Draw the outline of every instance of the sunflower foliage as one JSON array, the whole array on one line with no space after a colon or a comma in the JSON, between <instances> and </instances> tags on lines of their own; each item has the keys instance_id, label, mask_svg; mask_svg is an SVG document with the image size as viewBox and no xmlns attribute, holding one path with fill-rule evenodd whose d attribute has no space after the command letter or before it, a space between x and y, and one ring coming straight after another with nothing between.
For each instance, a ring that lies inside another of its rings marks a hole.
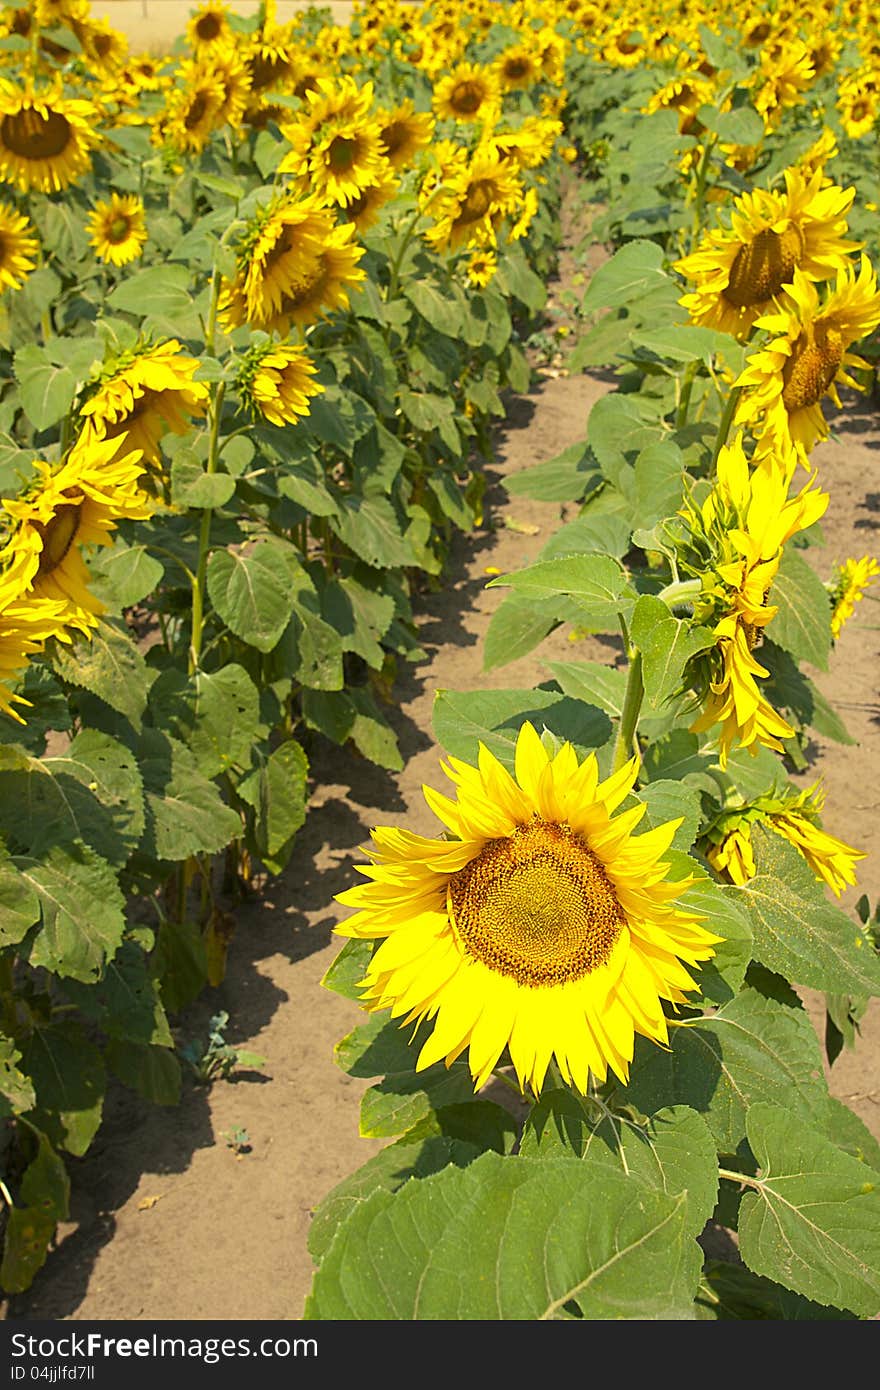
<instances>
[{"instance_id":1,"label":"sunflower foliage","mask_svg":"<svg viewBox=\"0 0 880 1390\"><path fill-rule=\"evenodd\" d=\"M583 443L515 475L510 492L578 507L529 567L491 581L506 592L486 634L484 665L495 672L563 628L572 641L570 660L549 660L538 688L438 693L433 722L451 789L424 788L439 825L437 838L377 827L360 883L342 893L344 947L323 982L371 1014L337 1045L337 1064L364 1083L360 1132L389 1142L318 1206L309 1243L317 1268L305 1317L319 1319L477 1318L872 1319L880 1309L880 1145L860 1119L829 1092L826 1074L880 986L876 921L865 898L853 912L837 900L855 884L862 851L822 829L823 788L792 778L810 767L813 734L852 743L844 724L803 668L828 669L840 632L878 570L873 556L807 563L835 494L819 450L839 388L870 390L880 314L876 205L879 28L870 6L825 4L807 18L794 8L698 3L679 18L659 4L605 8L582 0L547 11L568 43L566 126L582 153L585 236L610 248L585 289L571 367L606 366L617 384L590 410ZM798 990L826 997L826 1058ZM578 645L598 634L615 659L579 659Z\"/></svg>"},{"instance_id":2,"label":"sunflower foliage","mask_svg":"<svg viewBox=\"0 0 880 1390\"><path fill-rule=\"evenodd\" d=\"M526 390L531 374L521 344L541 309L557 242L562 43L551 33L516 60L529 79L505 81L496 60L520 35L473 25L453 64L444 59L445 26L427 12L388 13L380 44L365 14L348 31L313 10L282 26L269 4L247 21L208 0L167 59L137 54L81 0L38 0L0 13L0 984L5 1235L0 1282L11 1293L28 1287L69 1204L65 1155L85 1155L96 1133L111 1076L158 1105L177 1103L182 1085L174 1018L207 986L222 983L235 922L229 898L287 866L306 813L314 749L323 738L391 771L403 766L387 707L398 666L422 657L411 597L440 582L452 535L481 523L485 462L506 389Z\"/></svg>"}]
</instances>

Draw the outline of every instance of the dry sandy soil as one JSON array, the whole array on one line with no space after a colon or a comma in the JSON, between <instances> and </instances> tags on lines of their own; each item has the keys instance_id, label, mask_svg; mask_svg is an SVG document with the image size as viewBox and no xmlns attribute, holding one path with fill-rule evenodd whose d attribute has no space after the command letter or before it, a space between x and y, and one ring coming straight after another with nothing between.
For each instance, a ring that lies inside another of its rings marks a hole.
<instances>
[{"instance_id":1,"label":"dry sandy soil","mask_svg":"<svg viewBox=\"0 0 880 1390\"><path fill-rule=\"evenodd\" d=\"M104 1124L87 1158L72 1161L73 1215L30 1293L11 1301L11 1318L114 1319L299 1319L313 1270L306 1247L311 1210L327 1192L375 1151L377 1143L358 1136L358 1106L363 1087L333 1066L333 1044L362 1018L356 1006L322 989L319 982L341 945L331 931L343 913L332 897L355 881L358 849L376 823L399 824L423 833L438 833L419 791L423 782L440 783L430 717L434 696L441 688L530 687L547 678L544 660L574 655L563 633L554 634L537 652L487 676L481 669L483 633L504 591L486 588L486 567L509 571L529 563L561 520L559 506L506 498L503 479L583 438L589 407L609 386L596 376L543 375L529 396L515 399L498 441L485 528L457 539L443 587L422 597L417 609L428 660L406 671L388 713L399 734L407 768L399 775L384 773L350 752L322 743L313 750L311 809L289 869L257 898L241 907L226 981L185 1018L186 1034L199 1034L210 1015L225 1008L231 1017L228 1040L266 1056L266 1068L208 1088L190 1085L179 1108L153 1111L122 1090L112 1096ZM875 604L865 601L842 635L830 675L816 676L823 691L841 710L859 744L851 749L817 742L809 780L821 773L828 791L826 828L873 852L860 871L860 890L880 896L880 751L876 678L880 648ZM833 493L824 549L810 553L824 578L839 559L876 550L880 513L880 429L866 402L838 420L838 439L817 451L822 477ZM831 1073L831 1086L880 1138L880 1006L865 1018L858 1049L843 1054ZM226 1138L241 1127L249 1133L251 1152L238 1156ZM533 537L508 528L511 521L540 527ZM821 1027L822 1005L811 997L807 1006ZM613 660L612 650L599 648L586 654Z\"/></svg>"}]
</instances>

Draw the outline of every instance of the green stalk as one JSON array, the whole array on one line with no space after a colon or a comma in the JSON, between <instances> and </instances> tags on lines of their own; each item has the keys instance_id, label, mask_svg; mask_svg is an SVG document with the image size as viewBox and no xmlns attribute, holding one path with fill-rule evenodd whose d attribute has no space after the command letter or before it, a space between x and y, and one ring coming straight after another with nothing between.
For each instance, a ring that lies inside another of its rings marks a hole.
<instances>
[{"instance_id":1,"label":"green stalk","mask_svg":"<svg viewBox=\"0 0 880 1390\"><path fill-rule=\"evenodd\" d=\"M741 391L741 387L734 387L731 391L721 417L712 455L712 468L714 472L721 450L726 444L735 413Z\"/></svg>"},{"instance_id":2,"label":"green stalk","mask_svg":"<svg viewBox=\"0 0 880 1390\"><path fill-rule=\"evenodd\" d=\"M685 580L676 580L665 587L657 596L671 608L689 602L700 594L702 590L702 579L696 578Z\"/></svg>"},{"instance_id":3,"label":"green stalk","mask_svg":"<svg viewBox=\"0 0 880 1390\"><path fill-rule=\"evenodd\" d=\"M192 622L189 658L189 669L190 675L198 669L202 646L204 627L204 604L206 589L206 573L209 550L212 508L205 508L201 515L197 569L192 588ZM216 473L219 456L219 428L225 391L225 383L219 382L216 387L209 413L209 445L206 474L210 476Z\"/></svg>"},{"instance_id":4,"label":"green stalk","mask_svg":"<svg viewBox=\"0 0 880 1390\"><path fill-rule=\"evenodd\" d=\"M676 429L682 429L687 423L689 409L693 386L699 363L699 359L695 359L687 365L684 375L676 415L675 425Z\"/></svg>"},{"instance_id":5,"label":"green stalk","mask_svg":"<svg viewBox=\"0 0 880 1390\"><path fill-rule=\"evenodd\" d=\"M612 774L620 770L634 753L636 734L639 716L644 696L641 653L636 649L631 658L624 700L612 764Z\"/></svg>"}]
</instances>

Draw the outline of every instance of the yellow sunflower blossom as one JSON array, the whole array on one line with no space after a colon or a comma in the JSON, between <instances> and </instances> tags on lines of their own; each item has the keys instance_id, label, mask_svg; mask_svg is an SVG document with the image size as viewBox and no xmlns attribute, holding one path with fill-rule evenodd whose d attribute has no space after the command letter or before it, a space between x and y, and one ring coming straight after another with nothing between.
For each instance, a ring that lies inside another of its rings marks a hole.
<instances>
[{"instance_id":1,"label":"yellow sunflower blossom","mask_svg":"<svg viewBox=\"0 0 880 1390\"><path fill-rule=\"evenodd\" d=\"M292 175L298 181L301 193L313 195L327 202L344 207L359 198L364 189L376 183L387 164L382 143L380 123L371 114L373 103L373 86L368 82L360 89L351 77L345 77L338 83L322 78L318 83L318 90L306 93L310 111L303 119L282 127L282 132L292 145L278 167L279 173Z\"/></svg>"},{"instance_id":2,"label":"yellow sunflower blossom","mask_svg":"<svg viewBox=\"0 0 880 1390\"><path fill-rule=\"evenodd\" d=\"M384 168L380 170L374 182L364 187L357 198L350 202L345 210L345 219L354 225L359 236L376 223L382 208L396 196L400 186L398 176L394 169L386 162Z\"/></svg>"},{"instance_id":3,"label":"yellow sunflower blossom","mask_svg":"<svg viewBox=\"0 0 880 1390\"><path fill-rule=\"evenodd\" d=\"M113 265L120 266L127 264L141 256L147 239L144 207L140 198L134 195L122 195L112 192L110 201L97 203L87 219L86 225L90 241L100 259Z\"/></svg>"},{"instance_id":4,"label":"yellow sunflower blossom","mask_svg":"<svg viewBox=\"0 0 880 1390\"><path fill-rule=\"evenodd\" d=\"M219 0L208 0L193 13L186 26L186 36L193 48L201 56L205 53L214 54L220 50L227 49L234 41L235 36L229 23L229 8Z\"/></svg>"},{"instance_id":5,"label":"yellow sunflower blossom","mask_svg":"<svg viewBox=\"0 0 880 1390\"><path fill-rule=\"evenodd\" d=\"M781 470L758 467L750 470L740 434L719 453L716 484L699 511L689 505L683 511L696 540L702 538L706 553L696 568L703 581L703 591L694 611L698 623L712 626L716 641L714 647L696 658L691 671L704 682L703 712L691 726L693 732L706 732L718 725L719 763L724 768L732 748L739 746L756 753L761 744L784 752L781 740L794 734L793 728L773 709L760 690L757 682L770 674L753 655L765 628L778 610L766 600L781 561L784 545L794 533L807 529L824 514L829 498L809 483L796 496L788 497L789 474Z\"/></svg>"},{"instance_id":6,"label":"yellow sunflower blossom","mask_svg":"<svg viewBox=\"0 0 880 1390\"><path fill-rule=\"evenodd\" d=\"M39 245L32 226L28 219L16 211L11 205L0 202L0 291L7 289L18 290L36 266L39 256Z\"/></svg>"},{"instance_id":7,"label":"yellow sunflower blossom","mask_svg":"<svg viewBox=\"0 0 880 1390\"><path fill-rule=\"evenodd\" d=\"M697 112L701 106L711 104L714 94L714 86L709 80L689 73L675 76L667 81L650 99L644 109L646 114L667 109L676 111L679 123L679 131L684 134L690 133L699 134L701 128L697 120Z\"/></svg>"},{"instance_id":8,"label":"yellow sunflower blossom","mask_svg":"<svg viewBox=\"0 0 880 1390\"><path fill-rule=\"evenodd\" d=\"M139 486L145 468L137 449L118 457L114 440L79 441L58 468L40 461L36 462L37 482L20 497L1 501L12 526L0 551L0 564L7 577L20 586L20 592L65 605L59 623L87 633L105 607L89 589L89 575L80 550L83 545L107 546L120 519L145 519L151 515L156 505Z\"/></svg>"},{"instance_id":9,"label":"yellow sunflower blossom","mask_svg":"<svg viewBox=\"0 0 880 1390\"><path fill-rule=\"evenodd\" d=\"M305 327L338 307L348 307L348 290L366 278L358 263L365 251L354 240L356 229L353 225L336 225L332 211L315 198L283 195L258 211L238 244L236 277L223 283L220 300L220 319L228 329L246 323L253 327L286 335L293 323Z\"/></svg>"},{"instance_id":10,"label":"yellow sunflower blossom","mask_svg":"<svg viewBox=\"0 0 880 1390\"><path fill-rule=\"evenodd\" d=\"M447 178L429 201L435 224L425 233L426 240L439 251L447 247L455 249L464 244L496 242L498 229L505 218L516 218L523 212L524 190L514 165L499 156L491 146L478 146L472 157Z\"/></svg>"},{"instance_id":11,"label":"yellow sunflower blossom","mask_svg":"<svg viewBox=\"0 0 880 1390\"><path fill-rule=\"evenodd\" d=\"M442 119L448 118L463 122L492 123L496 118L501 106L501 90L497 75L493 70L470 62L461 62L448 75L435 83L433 94L433 108L437 116Z\"/></svg>"},{"instance_id":12,"label":"yellow sunflower blossom","mask_svg":"<svg viewBox=\"0 0 880 1390\"><path fill-rule=\"evenodd\" d=\"M140 449L146 463L159 469L163 466L159 440L168 432L183 434L189 430L192 418L204 415L209 397L208 383L193 380L200 361L184 353L179 342L172 339L152 345L146 344L120 358L99 380L80 410L85 422L83 437L85 443L103 439L114 440L119 453Z\"/></svg>"},{"instance_id":13,"label":"yellow sunflower blossom","mask_svg":"<svg viewBox=\"0 0 880 1390\"><path fill-rule=\"evenodd\" d=\"M277 426L297 423L298 417L308 415L310 411L309 398L323 391L324 386L313 380L316 368L303 347L287 343L275 344L270 342L251 349L244 358L237 377L237 385L243 399L253 411Z\"/></svg>"},{"instance_id":14,"label":"yellow sunflower blossom","mask_svg":"<svg viewBox=\"0 0 880 1390\"><path fill-rule=\"evenodd\" d=\"M369 881L340 894L338 900L357 911L336 930L348 938L386 938L373 955L361 985L367 1010L390 1009L403 1028L434 1023L415 1064L418 1071L444 1059L448 1067L466 1048L475 1089L484 1085L507 1050L521 1087L540 1093L552 1057L565 1081L586 1094L590 1073L602 1082L610 1069L626 1082L636 1033L665 1045L669 1033L662 1001L680 1005L697 985L689 971L712 957L717 939L678 900L694 879L670 881L663 857L680 822L675 820L636 837L633 832L646 809L641 805L613 816L636 782L637 760L600 782L595 754L581 762L568 742L551 757L533 726L526 722L516 740L515 777L481 744L476 767L452 757L443 769L457 788L455 801L424 787L425 800L449 831L449 838L433 839L385 826L372 831L371 864L359 870Z\"/></svg>"},{"instance_id":15,"label":"yellow sunflower blossom","mask_svg":"<svg viewBox=\"0 0 880 1390\"><path fill-rule=\"evenodd\" d=\"M846 217L855 196L855 187L845 190L824 180L822 169L808 176L798 167L785 170L785 193L755 190L734 200L730 230L716 229L706 234L695 252L676 263L676 269L688 279L697 282L696 289L680 299L693 323L747 338L756 320L772 309L774 300L785 286L791 284L796 270L811 280L824 280L835 275L846 263L846 256L859 245L846 239Z\"/></svg>"},{"instance_id":16,"label":"yellow sunflower blossom","mask_svg":"<svg viewBox=\"0 0 880 1390\"><path fill-rule=\"evenodd\" d=\"M761 824L788 840L805 858L816 878L826 883L838 897L846 887L856 884L855 862L866 857L864 853L824 831L819 823L825 793L816 785L799 793L794 790L760 797L751 802L723 813L708 832L705 847L706 857L718 873L740 886L756 876L756 868L751 837L752 825Z\"/></svg>"},{"instance_id":17,"label":"yellow sunflower blossom","mask_svg":"<svg viewBox=\"0 0 880 1390\"><path fill-rule=\"evenodd\" d=\"M541 80L543 75L541 56L532 43L522 42L504 49L493 64L492 69L502 91L526 90Z\"/></svg>"},{"instance_id":18,"label":"yellow sunflower blossom","mask_svg":"<svg viewBox=\"0 0 880 1390\"><path fill-rule=\"evenodd\" d=\"M493 278L497 270L497 257L494 251L489 248L476 248L470 254L466 268L467 278L470 284L479 288L485 288Z\"/></svg>"},{"instance_id":19,"label":"yellow sunflower blossom","mask_svg":"<svg viewBox=\"0 0 880 1390\"><path fill-rule=\"evenodd\" d=\"M12 574L0 573L0 710L20 724L26 723L14 706L30 706L31 702L10 689L10 684L26 666L30 657L42 650L45 640L64 635L64 615L69 607L66 603L34 598L31 593L23 593L18 577Z\"/></svg>"},{"instance_id":20,"label":"yellow sunflower blossom","mask_svg":"<svg viewBox=\"0 0 880 1390\"><path fill-rule=\"evenodd\" d=\"M745 368L736 383L741 393L735 420L748 426L759 442L759 449L795 449L804 460L817 441L827 438L829 432L820 403L826 394L839 406L836 385L841 382L861 390L859 382L846 371L847 366L868 369L868 363L848 349L880 325L880 298L875 275L866 256L861 257L858 273L849 261L838 273L834 287L821 302L815 284L798 270L777 310L756 319L756 325L773 335L766 345L747 356Z\"/></svg>"},{"instance_id":21,"label":"yellow sunflower blossom","mask_svg":"<svg viewBox=\"0 0 880 1390\"><path fill-rule=\"evenodd\" d=\"M215 67L197 61L184 61L178 70L177 83L169 94L165 110L158 119L156 135L182 152L197 153L204 148L213 132L223 124L222 112L228 100L225 85Z\"/></svg>"},{"instance_id":22,"label":"yellow sunflower blossom","mask_svg":"<svg viewBox=\"0 0 880 1390\"><path fill-rule=\"evenodd\" d=\"M841 85L837 106L842 126L846 135L852 139L862 139L872 132L880 114L880 89L866 85L864 81L856 77Z\"/></svg>"},{"instance_id":23,"label":"yellow sunflower blossom","mask_svg":"<svg viewBox=\"0 0 880 1390\"><path fill-rule=\"evenodd\" d=\"M434 117L428 112L416 112L412 101L408 98L394 108L378 108L374 113L380 129L380 138L385 156L394 168L399 170L410 164L418 152L430 145L434 130Z\"/></svg>"},{"instance_id":24,"label":"yellow sunflower blossom","mask_svg":"<svg viewBox=\"0 0 880 1390\"><path fill-rule=\"evenodd\" d=\"M791 42L782 40L775 46L763 51L760 65L757 71L754 101L755 108L768 124L776 124L785 108L799 104L806 89L813 83L816 75L809 50L801 40Z\"/></svg>"},{"instance_id":25,"label":"yellow sunflower blossom","mask_svg":"<svg viewBox=\"0 0 880 1390\"><path fill-rule=\"evenodd\" d=\"M536 169L549 159L556 141L563 131L563 122L542 117L529 116L514 130L495 130L483 140L484 147L493 149L500 158L508 160L518 169Z\"/></svg>"},{"instance_id":26,"label":"yellow sunflower blossom","mask_svg":"<svg viewBox=\"0 0 880 1390\"><path fill-rule=\"evenodd\" d=\"M0 82L0 181L16 184L23 191L55 192L66 188L90 169L92 148L100 141L96 129L98 111L92 102L82 99L65 97L57 87L38 92L29 84L20 87L3 78Z\"/></svg>"},{"instance_id":27,"label":"yellow sunflower blossom","mask_svg":"<svg viewBox=\"0 0 880 1390\"><path fill-rule=\"evenodd\" d=\"M865 556L860 559L848 558L838 570L836 582L830 592L832 606L831 623L832 637L837 640L844 625L852 617L856 603L862 600L865 590L880 577L880 565L874 557Z\"/></svg>"}]
</instances>

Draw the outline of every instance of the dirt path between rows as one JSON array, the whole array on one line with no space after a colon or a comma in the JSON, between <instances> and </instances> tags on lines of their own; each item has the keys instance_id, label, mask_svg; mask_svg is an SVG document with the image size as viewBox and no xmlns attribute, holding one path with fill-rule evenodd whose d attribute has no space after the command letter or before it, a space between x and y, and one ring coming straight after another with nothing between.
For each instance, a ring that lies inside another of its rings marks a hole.
<instances>
[{"instance_id":1,"label":"dirt path between rows","mask_svg":"<svg viewBox=\"0 0 880 1390\"><path fill-rule=\"evenodd\" d=\"M356 881L354 868L371 826L384 822L435 835L439 828L421 798L421 783L442 784L431 727L432 702L438 689L531 688L548 677L544 660L588 657L614 661L614 647L597 641L573 647L560 632L536 652L488 676L482 670L482 637L504 591L486 588L486 567L508 571L528 565L561 521L560 506L506 498L503 479L583 438L589 408L610 385L597 376L543 376L530 395L513 401L488 478L486 525L474 535L457 537L442 588L419 599L417 612L428 660L404 672L387 712L399 735L406 771L392 776L325 742L312 751L313 800L288 871L240 909L226 979L186 1016L186 1035L203 1034L210 1015L229 1011L227 1040L266 1056L266 1068L208 1088L188 1085L179 1108L152 1110L120 1088L109 1100L104 1124L87 1158L70 1161L74 1212L31 1292L12 1300L7 1316L28 1319L299 1319L313 1272L306 1245L311 1209L380 1145L358 1136L358 1104L364 1087L333 1066L333 1044L363 1018L356 1006L322 989L319 982L341 946L331 930L344 913L332 896ZM818 740L808 782L821 772L827 787L826 828L874 853L862 867L860 889L845 896L845 906L864 890L874 902L880 893L880 742L878 605L865 601L841 638L830 674L815 679L840 710L859 746L845 749ZM843 558L878 550L880 430L866 403L842 419L838 440L817 450L823 483L833 492L824 548L809 554L824 579ZM860 1046L835 1064L830 1084L880 1138L880 1005L865 1018ZM243 1128L251 1150L239 1155L230 1141ZM821 1003L811 995L807 1006L821 1026ZM533 536L510 528L510 523L540 528Z\"/></svg>"}]
</instances>

